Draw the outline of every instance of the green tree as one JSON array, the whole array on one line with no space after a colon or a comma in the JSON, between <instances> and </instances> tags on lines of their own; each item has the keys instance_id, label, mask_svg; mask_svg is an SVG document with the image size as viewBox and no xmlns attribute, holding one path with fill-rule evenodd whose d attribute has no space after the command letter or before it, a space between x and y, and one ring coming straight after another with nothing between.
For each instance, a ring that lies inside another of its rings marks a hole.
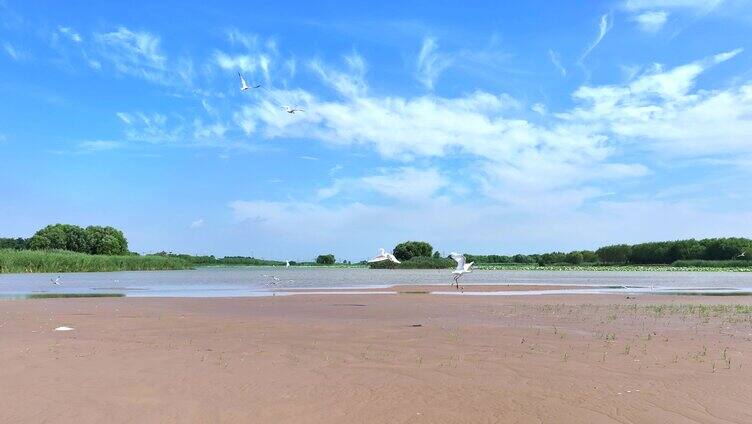
<instances>
[{"instance_id":1,"label":"green tree","mask_svg":"<svg viewBox=\"0 0 752 424\"><path fill-rule=\"evenodd\" d=\"M29 248L38 250L41 249L54 249L67 250L77 252L88 253L89 247L86 232L83 228L75 225L65 224L49 225L35 233L29 241Z\"/></svg>"},{"instance_id":2,"label":"green tree","mask_svg":"<svg viewBox=\"0 0 752 424\"><path fill-rule=\"evenodd\" d=\"M595 263L599 261L598 255L594 252L594 251L584 250L580 252L582 254L583 258L583 262L588 263Z\"/></svg>"},{"instance_id":3,"label":"green tree","mask_svg":"<svg viewBox=\"0 0 752 424\"><path fill-rule=\"evenodd\" d=\"M538 261L533 258L532 258L527 255L519 254L517 254L512 257L512 262L515 263L527 264L536 262Z\"/></svg>"},{"instance_id":4,"label":"green tree","mask_svg":"<svg viewBox=\"0 0 752 424\"><path fill-rule=\"evenodd\" d=\"M318 264L327 265L331 265L335 264L335 256L332 254L328 254L324 255L319 255L316 259L316 263Z\"/></svg>"},{"instance_id":5,"label":"green tree","mask_svg":"<svg viewBox=\"0 0 752 424\"><path fill-rule=\"evenodd\" d=\"M631 251L631 246L624 244L616 245L605 246L598 249L596 253L601 262L608 263L626 263L628 259L629 255Z\"/></svg>"},{"instance_id":6,"label":"green tree","mask_svg":"<svg viewBox=\"0 0 752 424\"><path fill-rule=\"evenodd\" d=\"M99 226L90 226L85 229L88 241L89 249L89 253L93 254L112 255L124 255L128 253L128 245L127 240L121 231L109 226L105 227Z\"/></svg>"},{"instance_id":7,"label":"green tree","mask_svg":"<svg viewBox=\"0 0 752 424\"><path fill-rule=\"evenodd\" d=\"M26 249L28 244L28 240L23 238L0 238L0 249L8 249L21 250Z\"/></svg>"},{"instance_id":8,"label":"green tree","mask_svg":"<svg viewBox=\"0 0 752 424\"><path fill-rule=\"evenodd\" d=\"M431 257L434 248L427 242L415 241L408 241L399 244L393 249L393 253L396 258L401 261L405 261L415 257Z\"/></svg>"},{"instance_id":9,"label":"green tree","mask_svg":"<svg viewBox=\"0 0 752 424\"><path fill-rule=\"evenodd\" d=\"M565 256L565 262L576 265L580 264L584 261L583 254L578 251L574 251L569 253Z\"/></svg>"}]
</instances>

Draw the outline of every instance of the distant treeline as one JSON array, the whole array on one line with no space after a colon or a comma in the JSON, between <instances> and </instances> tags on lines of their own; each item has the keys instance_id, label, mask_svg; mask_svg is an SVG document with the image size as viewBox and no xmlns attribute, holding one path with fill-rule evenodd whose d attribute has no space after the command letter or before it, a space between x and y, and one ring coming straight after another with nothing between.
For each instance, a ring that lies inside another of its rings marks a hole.
<instances>
[{"instance_id":1,"label":"distant treeline","mask_svg":"<svg viewBox=\"0 0 752 424\"><path fill-rule=\"evenodd\" d=\"M466 255L469 261L485 264L494 263L512 263L545 265L565 263L577 265L585 263L616 264L671 264L677 261L711 261L752 260L752 240L745 238L710 238L698 240L694 239L643 243L631 245L623 244L605 246L593 251L586 250L567 252L555 252L540 254L525 255L519 254L511 256L501 255Z\"/></svg>"},{"instance_id":2,"label":"distant treeline","mask_svg":"<svg viewBox=\"0 0 752 424\"><path fill-rule=\"evenodd\" d=\"M276 266L285 265L285 262L280 261L260 259L252 257L234 256L227 256L218 258L212 255L210 256L197 256L185 254L180 254L162 251L153 255L158 256L182 259L194 265L204 266L217 265L236 265L259 266ZM291 262L291 266L296 263Z\"/></svg>"}]
</instances>

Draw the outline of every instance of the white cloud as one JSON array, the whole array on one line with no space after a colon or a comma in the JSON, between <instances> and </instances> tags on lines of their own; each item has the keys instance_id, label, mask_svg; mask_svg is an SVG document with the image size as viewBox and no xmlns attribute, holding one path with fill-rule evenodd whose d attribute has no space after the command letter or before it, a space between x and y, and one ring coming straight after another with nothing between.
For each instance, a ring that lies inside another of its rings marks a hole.
<instances>
[{"instance_id":1,"label":"white cloud","mask_svg":"<svg viewBox=\"0 0 752 424\"><path fill-rule=\"evenodd\" d=\"M442 189L448 186L449 182L435 168L417 169L412 166L392 169L385 169L379 174L359 178L341 179L336 180L333 185L319 190L318 197L324 199L330 198L343 193L361 193L365 191L376 193L384 197L395 199L406 202L422 201L431 198Z\"/></svg>"},{"instance_id":2,"label":"white cloud","mask_svg":"<svg viewBox=\"0 0 752 424\"><path fill-rule=\"evenodd\" d=\"M204 223L204 220L202 219L198 219L193 221L192 221L189 226L190 229L195 229L203 227Z\"/></svg>"},{"instance_id":3,"label":"white cloud","mask_svg":"<svg viewBox=\"0 0 752 424\"><path fill-rule=\"evenodd\" d=\"M159 113L148 113L140 112L128 113L118 112L117 117L126 124L125 131L126 138L131 141L147 142L155 144L168 143L173 143L186 140L185 127L181 123L173 124L170 123L167 116Z\"/></svg>"},{"instance_id":4,"label":"white cloud","mask_svg":"<svg viewBox=\"0 0 752 424\"><path fill-rule=\"evenodd\" d=\"M225 134L228 130L226 126L220 123L217 123L206 125L199 119L194 119L194 137L197 139L203 139L220 140L224 138Z\"/></svg>"},{"instance_id":5,"label":"white cloud","mask_svg":"<svg viewBox=\"0 0 752 424\"><path fill-rule=\"evenodd\" d=\"M724 0L626 0L624 3L624 8L631 11L640 11L648 9L686 9L704 12L712 10L724 3Z\"/></svg>"},{"instance_id":6,"label":"white cloud","mask_svg":"<svg viewBox=\"0 0 752 424\"><path fill-rule=\"evenodd\" d=\"M28 54L25 52L17 48L9 42L3 42L3 50L7 53L9 57L15 61L19 62L24 60L28 58Z\"/></svg>"},{"instance_id":7,"label":"white cloud","mask_svg":"<svg viewBox=\"0 0 752 424\"><path fill-rule=\"evenodd\" d=\"M589 125L603 133L611 133L616 138L626 140L639 140L648 142L658 153L683 156L719 155L725 156L752 152L752 145L748 142L752 136L752 84L720 90L693 90L697 77L708 68L728 60L742 51L738 49L664 71L660 65L623 86L580 87L573 96L585 105L558 116L571 121Z\"/></svg>"},{"instance_id":8,"label":"white cloud","mask_svg":"<svg viewBox=\"0 0 752 424\"><path fill-rule=\"evenodd\" d=\"M90 153L106 151L118 149L122 147L122 143L116 141L102 140L96 140L94 141L87 141L79 143L77 147L78 152L85 153Z\"/></svg>"},{"instance_id":9,"label":"white cloud","mask_svg":"<svg viewBox=\"0 0 752 424\"><path fill-rule=\"evenodd\" d=\"M94 38L99 46L99 52L101 56L111 62L117 71L124 74L135 76L154 82L166 84L174 84L174 75L168 75L175 72L168 73L166 56L162 51L160 46L161 42L159 37L148 32L133 31L125 27L119 27L116 31L105 33L95 33Z\"/></svg>"},{"instance_id":10,"label":"white cloud","mask_svg":"<svg viewBox=\"0 0 752 424\"><path fill-rule=\"evenodd\" d=\"M327 69L319 74L344 98L340 101L321 101L308 92L268 91L272 99L295 96L309 112L294 117L284 116L273 106L280 101L263 98L258 104L244 107L244 126L271 138L288 137L308 137L339 145L360 144L371 146L385 158L405 161L417 157L441 158L456 152L469 155L462 166L471 166L473 160L481 170L475 177L490 181L489 186L501 191L507 190L510 184L519 187L543 186L561 181L565 184L576 176L577 184L596 178L603 178L602 172L614 173L616 168L605 166L610 163L611 148L607 145L605 136L595 133L587 127L562 121L543 127L517 117L518 102L506 95L478 92L455 98L424 96L412 98L370 96L364 82L357 76L346 78L336 71ZM604 166L592 166L594 162Z\"/></svg>"},{"instance_id":11,"label":"white cloud","mask_svg":"<svg viewBox=\"0 0 752 424\"><path fill-rule=\"evenodd\" d=\"M67 37L72 41L76 43L81 43L83 40L79 33L78 33L74 30L68 27L59 26L58 29L59 32Z\"/></svg>"},{"instance_id":12,"label":"white cloud","mask_svg":"<svg viewBox=\"0 0 752 424\"><path fill-rule=\"evenodd\" d=\"M129 125L132 124L134 119L130 114L122 112L117 112L116 115L122 122Z\"/></svg>"},{"instance_id":13,"label":"white cloud","mask_svg":"<svg viewBox=\"0 0 752 424\"><path fill-rule=\"evenodd\" d=\"M259 67L259 59L258 57L245 54L237 55L231 55L217 50L214 55L215 63L221 68L225 70L238 71L245 73L254 73Z\"/></svg>"},{"instance_id":14,"label":"white cloud","mask_svg":"<svg viewBox=\"0 0 752 424\"><path fill-rule=\"evenodd\" d=\"M450 58L438 52L438 45L436 40L431 37L426 37L423 41L422 46L417 59L417 79L425 87L430 90L434 89L434 84L444 70L451 65L452 62Z\"/></svg>"},{"instance_id":15,"label":"white cloud","mask_svg":"<svg viewBox=\"0 0 752 424\"><path fill-rule=\"evenodd\" d=\"M613 21L609 21L609 14L605 14L601 16L599 23L599 32L596 38L588 47L579 58L578 63L582 64L582 63L589 55L600 43L611 28L613 24Z\"/></svg>"},{"instance_id":16,"label":"white cloud","mask_svg":"<svg viewBox=\"0 0 752 424\"><path fill-rule=\"evenodd\" d=\"M557 53L550 49L548 51L549 57L552 63L562 76L566 76L567 72L563 65L562 65L559 57Z\"/></svg>"},{"instance_id":17,"label":"white cloud","mask_svg":"<svg viewBox=\"0 0 752 424\"><path fill-rule=\"evenodd\" d=\"M647 32L654 33L660 31L666 22L668 14L664 11L647 11L636 16L634 19L638 24L641 30Z\"/></svg>"}]
</instances>

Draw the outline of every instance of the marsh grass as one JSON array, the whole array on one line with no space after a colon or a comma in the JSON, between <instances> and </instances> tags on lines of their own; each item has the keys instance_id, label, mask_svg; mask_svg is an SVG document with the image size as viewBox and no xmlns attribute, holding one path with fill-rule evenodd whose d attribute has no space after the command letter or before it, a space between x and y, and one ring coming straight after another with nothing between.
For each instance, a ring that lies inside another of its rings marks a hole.
<instances>
[{"instance_id":1,"label":"marsh grass","mask_svg":"<svg viewBox=\"0 0 752 424\"><path fill-rule=\"evenodd\" d=\"M123 271L152 270L170 270L189 269L194 268L192 264L183 259L151 255L140 256L136 255L119 256L101 255L93 255L64 251L20 250L1 249L0 254L0 273L34 273L90 272Z\"/></svg>"},{"instance_id":2,"label":"marsh grass","mask_svg":"<svg viewBox=\"0 0 752 424\"><path fill-rule=\"evenodd\" d=\"M25 297L28 299L44 299L67 298L105 298L120 297L124 297L125 295L121 293L36 293L34 294L30 294Z\"/></svg>"}]
</instances>

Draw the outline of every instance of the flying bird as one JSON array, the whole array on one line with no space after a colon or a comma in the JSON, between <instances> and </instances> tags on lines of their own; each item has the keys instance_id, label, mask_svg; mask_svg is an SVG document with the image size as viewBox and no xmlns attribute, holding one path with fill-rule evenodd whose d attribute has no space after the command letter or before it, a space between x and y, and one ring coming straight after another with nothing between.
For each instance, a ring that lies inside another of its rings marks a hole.
<instances>
[{"instance_id":1,"label":"flying bird","mask_svg":"<svg viewBox=\"0 0 752 424\"><path fill-rule=\"evenodd\" d=\"M466 263L466 259L464 255L459 253L453 252L450 255L451 258L457 262L457 268L452 272L455 285L458 289L462 289L459 285L459 279L463 274L472 272L471 268L475 262Z\"/></svg>"},{"instance_id":2,"label":"flying bird","mask_svg":"<svg viewBox=\"0 0 752 424\"><path fill-rule=\"evenodd\" d=\"M53 279L52 277L50 280L51 283L55 285L60 285L60 281L61 277L59 276Z\"/></svg>"},{"instance_id":3,"label":"flying bird","mask_svg":"<svg viewBox=\"0 0 752 424\"><path fill-rule=\"evenodd\" d=\"M746 251L744 251L735 257L736 259L745 257L746 253Z\"/></svg>"},{"instance_id":4,"label":"flying bird","mask_svg":"<svg viewBox=\"0 0 752 424\"><path fill-rule=\"evenodd\" d=\"M388 260L394 263L400 264L401 263L393 254L389 253L386 252L384 248L380 248L379 251L379 255L375 257L368 261L370 263L380 262L383 261Z\"/></svg>"},{"instance_id":5,"label":"flying bird","mask_svg":"<svg viewBox=\"0 0 752 424\"><path fill-rule=\"evenodd\" d=\"M245 91L249 89L250 87L247 83L246 79L243 76L241 72L238 72L238 75L240 79L240 87L241 91Z\"/></svg>"},{"instance_id":6,"label":"flying bird","mask_svg":"<svg viewBox=\"0 0 752 424\"><path fill-rule=\"evenodd\" d=\"M294 114L297 112L303 112L306 110L296 107L284 106L283 108L286 112L290 114Z\"/></svg>"}]
</instances>

